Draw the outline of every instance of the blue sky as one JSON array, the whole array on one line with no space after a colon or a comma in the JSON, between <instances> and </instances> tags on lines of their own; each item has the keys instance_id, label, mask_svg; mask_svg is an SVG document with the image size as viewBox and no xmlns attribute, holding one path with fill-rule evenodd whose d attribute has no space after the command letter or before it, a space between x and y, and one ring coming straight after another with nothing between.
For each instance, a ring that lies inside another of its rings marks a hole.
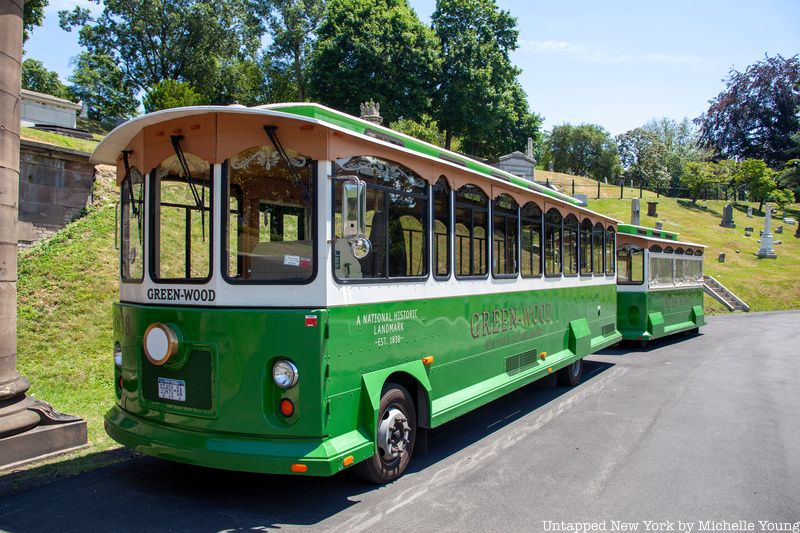
<instances>
[{"instance_id":1,"label":"blue sky","mask_svg":"<svg viewBox=\"0 0 800 533\"><path fill-rule=\"evenodd\" d=\"M766 54L790 56L800 53L800 0L722 1L717 0L627 1L548 1L498 0L499 6L511 12L518 20L519 49L513 53L512 60L522 71L520 79L528 95L531 109L543 115L546 129L558 124L591 122L602 125L613 134L622 133L657 117L694 118L707 108L707 102L724 88L723 80L731 68L742 70ZM26 46L26 55L40 60L66 80L71 70L70 60L79 53L76 34L64 32L58 28L57 11L79 4L98 10L97 5L85 0L50 0L44 26L36 29ZM428 22L435 7L435 0L409 0L423 21Z\"/></svg>"}]
</instances>

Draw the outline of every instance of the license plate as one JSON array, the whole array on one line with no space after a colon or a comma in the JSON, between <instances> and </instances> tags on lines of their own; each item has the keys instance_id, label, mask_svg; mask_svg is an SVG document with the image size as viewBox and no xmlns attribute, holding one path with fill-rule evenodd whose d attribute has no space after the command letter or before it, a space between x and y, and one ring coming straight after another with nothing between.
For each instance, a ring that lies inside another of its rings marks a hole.
<instances>
[{"instance_id":1,"label":"license plate","mask_svg":"<svg viewBox=\"0 0 800 533\"><path fill-rule=\"evenodd\" d=\"M186 400L186 394L185 381L158 377L158 397L162 399L185 402Z\"/></svg>"}]
</instances>

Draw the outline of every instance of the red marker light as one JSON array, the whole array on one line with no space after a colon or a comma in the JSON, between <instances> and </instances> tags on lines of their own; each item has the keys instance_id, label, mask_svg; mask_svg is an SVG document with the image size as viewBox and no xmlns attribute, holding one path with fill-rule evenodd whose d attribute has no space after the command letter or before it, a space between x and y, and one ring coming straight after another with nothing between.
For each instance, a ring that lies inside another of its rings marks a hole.
<instances>
[{"instance_id":1,"label":"red marker light","mask_svg":"<svg viewBox=\"0 0 800 533\"><path fill-rule=\"evenodd\" d=\"M305 326L308 327L317 327L318 323L318 319L316 316L312 315L306 315L305 318Z\"/></svg>"},{"instance_id":2,"label":"red marker light","mask_svg":"<svg viewBox=\"0 0 800 533\"><path fill-rule=\"evenodd\" d=\"M281 400L279 407L282 414L286 417L291 417L294 412L294 406L291 400L285 398Z\"/></svg>"}]
</instances>

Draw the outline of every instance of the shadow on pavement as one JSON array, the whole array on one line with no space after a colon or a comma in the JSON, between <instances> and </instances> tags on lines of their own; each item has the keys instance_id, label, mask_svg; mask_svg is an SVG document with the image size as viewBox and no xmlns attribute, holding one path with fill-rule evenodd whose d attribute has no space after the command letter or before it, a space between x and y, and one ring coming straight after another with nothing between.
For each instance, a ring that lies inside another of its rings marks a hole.
<instances>
[{"instance_id":1,"label":"shadow on pavement","mask_svg":"<svg viewBox=\"0 0 800 533\"><path fill-rule=\"evenodd\" d=\"M662 337L648 342L642 347L638 341L622 341L615 346L609 347L594 353L593 356L627 356L651 352L684 342L690 339L702 337L703 333L695 333L688 331Z\"/></svg>"},{"instance_id":2,"label":"shadow on pavement","mask_svg":"<svg viewBox=\"0 0 800 533\"><path fill-rule=\"evenodd\" d=\"M369 493L389 489L363 483L347 470L330 478L316 478L255 474L217 470L180 464L142 456L126 462L54 482L31 490L23 490L0 501L0 530L16 533L53 530L66 531L186 531L258 531L279 525L314 525L357 504ZM429 432L428 454L412 461L408 473L435 474L436 464L468 446L490 436L502 428L557 399L572 389L555 386L555 375L522 388ZM586 360L583 383L615 366L610 363Z\"/></svg>"}]
</instances>

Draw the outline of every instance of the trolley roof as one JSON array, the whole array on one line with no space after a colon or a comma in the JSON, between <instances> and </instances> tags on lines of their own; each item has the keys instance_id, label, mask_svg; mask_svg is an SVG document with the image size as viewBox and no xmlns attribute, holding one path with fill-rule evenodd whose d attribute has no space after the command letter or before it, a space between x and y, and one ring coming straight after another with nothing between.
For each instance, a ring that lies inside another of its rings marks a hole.
<instances>
[{"instance_id":1,"label":"trolley roof","mask_svg":"<svg viewBox=\"0 0 800 533\"><path fill-rule=\"evenodd\" d=\"M665 231L663 230L630 224L618 224L617 230L620 235L632 240L639 240L648 242L648 248L651 244L667 245L675 247L680 246L696 248L706 248L706 246L701 244L678 240L678 233Z\"/></svg>"},{"instance_id":2,"label":"trolley roof","mask_svg":"<svg viewBox=\"0 0 800 533\"><path fill-rule=\"evenodd\" d=\"M103 139L91 156L90 161L96 164L117 164L121 153L145 127L176 119L213 113L252 115L289 119L318 125L389 148L443 164L467 173L479 176L490 181L513 185L551 198L593 215L612 222L620 222L612 217L591 210L581 206L579 201L567 195L476 160L379 125L315 103L280 103L251 107L237 105L223 106L199 106L168 109L137 117L117 127Z\"/></svg>"}]
</instances>

